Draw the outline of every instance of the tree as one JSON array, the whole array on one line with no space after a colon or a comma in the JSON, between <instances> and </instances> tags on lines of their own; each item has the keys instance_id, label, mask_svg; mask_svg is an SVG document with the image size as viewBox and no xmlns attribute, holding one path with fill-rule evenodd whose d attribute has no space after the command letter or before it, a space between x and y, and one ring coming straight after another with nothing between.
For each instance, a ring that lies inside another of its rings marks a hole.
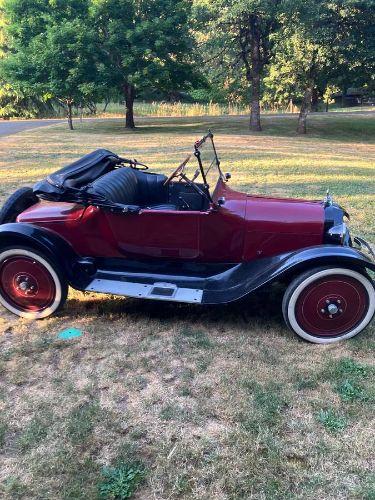
<instances>
[{"instance_id":1,"label":"tree","mask_svg":"<svg viewBox=\"0 0 375 500\"><path fill-rule=\"evenodd\" d=\"M330 54L328 48L313 41L305 32L303 26L299 26L298 31L288 25L280 31L275 41L277 48L276 52L271 62L268 75L265 79L265 83L267 87L267 93L272 95L274 100L279 103L284 105L291 100L301 102L300 110L297 129L298 133L305 134L306 128L307 114L310 109L313 93L316 89L317 75L324 71L328 63Z\"/></svg>"},{"instance_id":2,"label":"tree","mask_svg":"<svg viewBox=\"0 0 375 500\"><path fill-rule=\"evenodd\" d=\"M46 100L44 101L35 95L28 95L23 92L15 90L10 84L1 81L0 92L0 118L7 119L13 117L32 118L44 116L49 116L54 113L53 100Z\"/></svg>"},{"instance_id":3,"label":"tree","mask_svg":"<svg viewBox=\"0 0 375 500\"><path fill-rule=\"evenodd\" d=\"M329 76L329 82L340 87L343 92L349 87L363 87L370 92L375 91L375 24L374 20L375 4L375 0L343 0L340 2L336 0L336 11L338 11L339 22L340 28L335 51L339 55L337 64L330 67Z\"/></svg>"},{"instance_id":4,"label":"tree","mask_svg":"<svg viewBox=\"0 0 375 500\"><path fill-rule=\"evenodd\" d=\"M197 43L196 53L200 64L204 69L205 80L203 88L191 92L194 99L196 95L204 102L208 101L249 104L249 89L243 69L243 65L238 56L238 48L233 38L233 34L220 25L220 14L216 4L208 0L195 0L193 4L194 33Z\"/></svg>"},{"instance_id":5,"label":"tree","mask_svg":"<svg viewBox=\"0 0 375 500\"><path fill-rule=\"evenodd\" d=\"M126 127L131 129L135 127L133 106L137 92L150 87L167 92L183 89L198 78L193 62L193 39L189 30L189 22L190 2L183 0L155 0L151 2L144 0L93 0L93 15L98 43L98 65L101 80L106 87L117 89L124 97L126 109Z\"/></svg>"},{"instance_id":6,"label":"tree","mask_svg":"<svg viewBox=\"0 0 375 500\"><path fill-rule=\"evenodd\" d=\"M224 53L230 53L230 68L232 72L239 68L247 84L251 110L250 121L250 130L261 131L260 110L262 80L266 67L269 62L272 51L272 35L278 28L282 1L276 0L218 0L208 3L204 0L197 0L198 7L202 9L206 7L211 13L210 31L214 39L221 40L217 45L217 57L222 58Z\"/></svg>"},{"instance_id":7,"label":"tree","mask_svg":"<svg viewBox=\"0 0 375 500\"><path fill-rule=\"evenodd\" d=\"M266 81L277 93L281 92L290 96L300 98L301 104L297 128L298 133L306 134L307 115L317 93L325 94L328 88L351 86L355 83L362 85L371 81L373 73L375 54L374 45L373 0L336 0L313 2L293 0L286 11L282 28L277 38L275 54L271 64L269 76Z\"/></svg>"},{"instance_id":8,"label":"tree","mask_svg":"<svg viewBox=\"0 0 375 500\"><path fill-rule=\"evenodd\" d=\"M61 0L57 3L46 0L39 0L31 2L27 0L7 0L4 6L5 13L8 23L5 30L8 42L7 53L0 66L1 74L6 81L10 82L16 91L32 95L39 94L44 101L54 97L66 108L69 128L73 130L72 109L74 104L82 103L87 99L92 100L95 89L96 68L94 59L95 43L94 33L88 21L89 11L88 0Z\"/></svg>"},{"instance_id":9,"label":"tree","mask_svg":"<svg viewBox=\"0 0 375 500\"><path fill-rule=\"evenodd\" d=\"M13 116L31 118L43 113L51 112L53 107L51 102L44 102L35 95L26 95L22 92L15 90L10 84L3 80L0 80L0 118L7 119ZM0 0L0 60L2 60L5 56L6 41L5 34L6 21L4 13L4 1Z\"/></svg>"}]
</instances>

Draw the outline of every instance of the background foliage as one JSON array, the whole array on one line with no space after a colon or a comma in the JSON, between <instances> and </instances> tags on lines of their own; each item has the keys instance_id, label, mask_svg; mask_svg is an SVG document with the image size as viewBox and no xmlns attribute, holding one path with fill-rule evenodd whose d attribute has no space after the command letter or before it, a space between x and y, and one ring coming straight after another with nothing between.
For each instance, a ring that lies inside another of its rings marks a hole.
<instances>
[{"instance_id":1,"label":"background foliage","mask_svg":"<svg viewBox=\"0 0 375 500\"><path fill-rule=\"evenodd\" d=\"M18 116L30 117L58 115L60 107L64 108L70 122L74 114L85 112L96 113L100 102L106 110L110 101L125 105L127 128L134 128L134 101L218 103L227 107L239 106L250 111L250 127L254 130L261 130L260 114L265 110L300 110L299 131L306 132L306 117L309 110L317 111L341 98L343 105L348 88L357 88L357 99L368 101L373 96L375 83L375 45L374 0L314 0L308 3L301 0L178 0L157 0L150 2L143 0L0 0L0 116L7 118Z\"/></svg>"}]
</instances>

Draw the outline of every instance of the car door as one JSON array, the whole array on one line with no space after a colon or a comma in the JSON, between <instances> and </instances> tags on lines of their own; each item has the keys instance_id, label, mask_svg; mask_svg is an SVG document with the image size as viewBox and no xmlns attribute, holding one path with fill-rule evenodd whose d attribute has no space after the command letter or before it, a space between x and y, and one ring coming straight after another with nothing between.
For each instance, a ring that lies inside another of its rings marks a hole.
<instances>
[{"instance_id":1,"label":"car door","mask_svg":"<svg viewBox=\"0 0 375 500\"><path fill-rule=\"evenodd\" d=\"M125 256L133 258L152 258L189 260L196 259L199 255L199 211L186 211L142 209L138 214L122 214L106 213L107 219L120 253Z\"/></svg>"},{"instance_id":2,"label":"car door","mask_svg":"<svg viewBox=\"0 0 375 500\"><path fill-rule=\"evenodd\" d=\"M178 211L142 210L139 216L139 222L141 230L142 254L150 257L169 258L187 260L198 258L199 252L199 212L193 211Z\"/></svg>"}]
</instances>

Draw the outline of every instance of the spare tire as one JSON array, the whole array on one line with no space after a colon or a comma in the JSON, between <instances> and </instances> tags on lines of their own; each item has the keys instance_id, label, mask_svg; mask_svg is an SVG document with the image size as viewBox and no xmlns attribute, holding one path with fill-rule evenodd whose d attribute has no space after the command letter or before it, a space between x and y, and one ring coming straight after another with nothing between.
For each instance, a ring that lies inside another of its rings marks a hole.
<instances>
[{"instance_id":1,"label":"spare tire","mask_svg":"<svg viewBox=\"0 0 375 500\"><path fill-rule=\"evenodd\" d=\"M38 198L34 194L32 189L28 187L23 187L14 192L5 202L0 211L0 224L15 222L18 215L25 210L31 206L38 202Z\"/></svg>"}]
</instances>

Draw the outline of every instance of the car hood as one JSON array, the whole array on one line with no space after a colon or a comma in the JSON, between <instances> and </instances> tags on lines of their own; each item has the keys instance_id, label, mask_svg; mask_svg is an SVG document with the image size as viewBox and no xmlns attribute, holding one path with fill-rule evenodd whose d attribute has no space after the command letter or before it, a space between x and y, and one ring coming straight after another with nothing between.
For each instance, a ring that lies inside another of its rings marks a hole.
<instances>
[{"instance_id":1,"label":"car hood","mask_svg":"<svg viewBox=\"0 0 375 500\"><path fill-rule=\"evenodd\" d=\"M318 245L323 243L324 225L324 207L322 202L296 199L289 199L247 195L245 217L246 225L245 248L245 258L249 258L270 256L310 246Z\"/></svg>"}]
</instances>

